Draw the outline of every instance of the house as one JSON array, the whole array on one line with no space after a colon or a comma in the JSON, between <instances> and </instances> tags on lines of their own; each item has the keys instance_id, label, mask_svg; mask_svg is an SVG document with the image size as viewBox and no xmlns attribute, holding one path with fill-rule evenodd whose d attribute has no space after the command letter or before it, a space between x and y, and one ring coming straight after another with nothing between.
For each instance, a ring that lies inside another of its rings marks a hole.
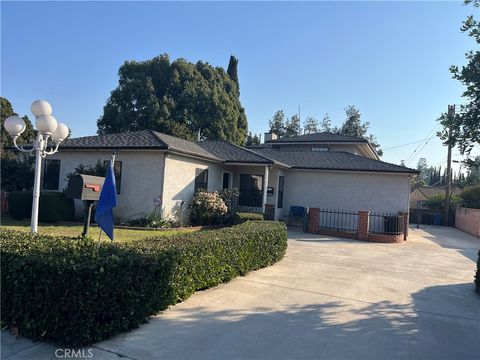
<instances>
[{"instance_id":1,"label":"house","mask_svg":"<svg viewBox=\"0 0 480 360\"><path fill-rule=\"evenodd\" d=\"M265 212L267 208L275 219L287 220L291 206L315 207L354 211L363 210L388 213L407 212L409 208L410 178L419 172L415 170L381 161L373 148L365 139L326 133L311 134L287 139L276 139L273 134L266 134L267 141L259 146L248 148L221 141L206 141L192 142L150 130L134 132L84 137L69 139L62 143L59 152L45 159L42 189L62 191L67 185L67 176L80 164L88 165L108 161L113 151L117 153L115 165L119 205L115 210L116 217L128 219L141 217L155 208L154 199L161 198L162 215L167 218L185 219L188 214L188 204L197 190L214 191L236 187L240 190L239 205L242 210ZM78 214L83 210L83 206L76 206Z\"/></svg>"},{"instance_id":2,"label":"house","mask_svg":"<svg viewBox=\"0 0 480 360\"><path fill-rule=\"evenodd\" d=\"M411 191L410 196L410 208L415 209L426 209L425 203L427 199L431 197L439 194L445 197L445 193L446 189L445 186L440 186L436 187L419 185L414 187ZM461 189L453 187L450 193L454 196L459 196L461 193Z\"/></svg>"}]
</instances>

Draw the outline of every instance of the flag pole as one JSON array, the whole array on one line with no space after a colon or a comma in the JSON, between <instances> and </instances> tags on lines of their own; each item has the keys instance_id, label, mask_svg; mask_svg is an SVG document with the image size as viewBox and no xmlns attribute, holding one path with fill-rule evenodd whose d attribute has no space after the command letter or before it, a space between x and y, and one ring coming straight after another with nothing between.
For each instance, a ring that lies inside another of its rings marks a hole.
<instances>
[{"instance_id":1,"label":"flag pole","mask_svg":"<svg viewBox=\"0 0 480 360\"><path fill-rule=\"evenodd\" d=\"M113 171L114 174L115 172L115 164L114 166L115 162L116 152L112 152L112 155L110 165L112 167ZM101 230L100 235L100 237L103 231Z\"/></svg>"}]
</instances>

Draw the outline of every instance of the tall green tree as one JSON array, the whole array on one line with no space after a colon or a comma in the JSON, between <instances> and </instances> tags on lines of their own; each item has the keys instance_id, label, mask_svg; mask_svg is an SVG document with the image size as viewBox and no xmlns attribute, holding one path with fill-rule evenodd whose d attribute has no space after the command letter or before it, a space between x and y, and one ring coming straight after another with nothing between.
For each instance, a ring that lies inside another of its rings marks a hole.
<instances>
[{"instance_id":1,"label":"tall green tree","mask_svg":"<svg viewBox=\"0 0 480 360\"><path fill-rule=\"evenodd\" d=\"M12 105L8 99L0 96L0 115L1 137L0 151L1 157L0 165L1 177L1 186L2 190L10 191L19 190L28 190L32 188L34 175L33 158L28 156L19 156L14 152L3 148L13 146L13 142L10 136L4 129L3 125L7 117L14 115L18 115L14 110ZM31 143L35 137L35 132L27 116L22 117L26 124L26 128L17 141L18 144Z\"/></svg>"},{"instance_id":2,"label":"tall green tree","mask_svg":"<svg viewBox=\"0 0 480 360\"><path fill-rule=\"evenodd\" d=\"M249 132L246 139L245 144L245 146L260 145L261 142L260 137L259 135L255 134L252 135L252 134L253 133Z\"/></svg>"},{"instance_id":3,"label":"tall green tree","mask_svg":"<svg viewBox=\"0 0 480 360\"><path fill-rule=\"evenodd\" d=\"M439 119L444 128L438 134L445 144L458 147L462 155L468 155L476 144L480 144L480 48L475 49L466 53L467 65L460 67L454 65L449 68L453 78L457 80L466 87L462 95L465 99L466 103L461 105L454 117L449 117L443 114ZM475 19L471 14L462 24L461 31L467 34L475 40L478 45L480 45L480 21ZM480 0L465 0L465 4L471 4L476 8L480 7ZM451 136L448 135L451 130Z\"/></svg>"},{"instance_id":4,"label":"tall green tree","mask_svg":"<svg viewBox=\"0 0 480 360\"><path fill-rule=\"evenodd\" d=\"M99 134L103 134L151 129L194 141L199 131L202 138L224 140L243 145L247 134L247 119L244 109L240 103L238 87L234 80L221 67L215 67L200 61L194 64L180 58L171 63L167 53L143 62L126 62L119 68L119 84L112 92L104 108L103 114L97 122Z\"/></svg>"},{"instance_id":5,"label":"tall green tree","mask_svg":"<svg viewBox=\"0 0 480 360\"><path fill-rule=\"evenodd\" d=\"M331 123L330 117L329 117L328 113L326 113L323 118L319 128L321 132L335 132L339 130L337 129L332 128Z\"/></svg>"},{"instance_id":6,"label":"tall green tree","mask_svg":"<svg viewBox=\"0 0 480 360\"><path fill-rule=\"evenodd\" d=\"M295 114L288 120L287 121L285 125L285 137L287 138L291 137L300 136L301 134L301 125L299 115Z\"/></svg>"},{"instance_id":7,"label":"tall green tree","mask_svg":"<svg viewBox=\"0 0 480 360\"><path fill-rule=\"evenodd\" d=\"M10 136L4 129L3 125L6 119L10 116L15 115L19 116L14 110L12 105L9 100L3 97L0 97L0 115L1 137L1 148L13 146L13 142ZM35 138L36 134L31 122L25 114L22 118L25 122L26 126L25 130L18 139L17 142L19 144L31 143Z\"/></svg>"},{"instance_id":8,"label":"tall green tree","mask_svg":"<svg viewBox=\"0 0 480 360\"><path fill-rule=\"evenodd\" d=\"M239 91L240 87L239 88L238 71L238 59L232 55L230 57L228 66L227 71L228 76L235 82L237 86L237 90Z\"/></svg>"},{"instance_id":9,"label":"tall green tree","mask_svg":"<svg viewBox=\"0 0 480 360\"><path fill-rule=\"evenodd\" d=\"M309 134L318 133L319 131L319 125L318 121L315 117L309 116L305 119L303 129L304 127L304 134Z\"/></svg>"},{"instance_id":10,"label":"tall green tree","mask_svg":"<svg viewBox=\"0 0 480 360\"><path fill-rule=\"evenodd\" d=\"M342 126L338 130L338 134L352 136L368 140L375 149L381 157L383 153L374 135L369 135L367 134L369 127L369 122L362 122L361 115L359 111L355 106L351 105L345 109L346 115L346 119Z\"/></svg>"},{"instance_id":11,"label":"tall green tree","mask_svg":"<svg viewBox=\"0 0 480 360\"><path fill-rule=\"evenodd\" d=\"M269 120L269 127L270 131L278 135L279 139L285 137L285 129L286 123L285 116L283 110L279 110L277 111L276 111L272 119Z\"/></svg>"}]
</instances>

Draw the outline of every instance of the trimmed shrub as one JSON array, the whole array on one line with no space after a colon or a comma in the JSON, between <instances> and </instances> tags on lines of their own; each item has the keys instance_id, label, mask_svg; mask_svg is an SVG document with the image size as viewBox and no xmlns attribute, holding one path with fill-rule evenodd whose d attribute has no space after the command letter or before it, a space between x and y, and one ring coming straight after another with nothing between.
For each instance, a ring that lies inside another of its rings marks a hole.
<instances>
[{"instance_id":1,"label":"trimmed shrub","mask_svg":"<svg viewBox=\"0 0 480 360\"><path fill-rule=\"evenodd\" d=\"M74 203L73 199L66 198L65 194L61 192L42 192L40 198L39 217L40 221L47 222L70 221L74 219Z\"/></svg>"},{"instance_id":2,"label":"trimmed shrub","mask_svg":"<svg viewBox=\"0 0 480 360\"><path fill-rule=\"evenodd\" d=\"M234 224L241 224L247 221L260 221L264 220L264 215L261 213L255 213L241 212L237 212L234 217Z\"/></svg>"},{"instance_id":3,"label":"trimmed shrub","mask_svg":"<svg viewBox=\"0 0 480 360\"><path fill-rule=\"evenodd\" d=\"M475 277L475 284L477 293L479 293L480 295L480 249L478 252L477 269Z\"/></svg>"},{"instance_id":4,"label":"trimmed shrub","mask_svg":"<svg viewBox=\"0 0 480 360\"><path fill-rule=\"evenodd\" d=\"M47 222L70 221L74 219L74 204L73 199L66 198L65 194L61 192L51 192L41 192L40 196L39 215L39 220L43 222ZM9 193L9 215L13 218L19 220L31 217L32 197L32 191L16 191Z\"/></svg>"},{"instance_id":5,"label":"trimmed shrub","mask_svg":"<svg viewBox=\"0 0 480 360\"><path fill-rule=\"evenodd\" d=\"M31 216L32 198L32 191L13 191L8 193L9 199L8 206L9 216L17 220L21 220L27 218Z\"/></svg>"},{"instance_id":6,"label":"trimmed shrub","mask_svg":"<svg viewBox=\"0 0 480 360\"><path fill-rule=\"evenodd\" d=\"M134 328L146 322L148 316L155 314L173 304L186 299L195 291L208 288L249 272L272 264L283 258L287 245L286 225L278 222L249 222L242 225L216 230L147 239L132 243L97 243L89 239L77 239L37 235L0 229L1 261L1 320L7 324L16 324L21 335L35 339L47 340L77 346L98 342L114 335Z\"/></svg>"}]
</instances>

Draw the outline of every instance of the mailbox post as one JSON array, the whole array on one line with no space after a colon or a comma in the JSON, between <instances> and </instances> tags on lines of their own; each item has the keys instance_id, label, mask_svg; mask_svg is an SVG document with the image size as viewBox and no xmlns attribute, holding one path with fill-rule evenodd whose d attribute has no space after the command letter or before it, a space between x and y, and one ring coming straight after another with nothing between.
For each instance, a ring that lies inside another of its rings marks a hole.
<instances>
[{"instance_id":1,"label":"mailbox post","mask_svg":"<svg viewBox=\"0 0 480 360\"><path fill-rule=\"evenodd\" d=\"M88 236L89 229L92 209L94 202L99 200L101 191L105 178L101 177L80 174L70 177L67 189L66 196L74 199L83 200L85 205L85 218L82 236Z\"/></svg>"}]
</instances>

